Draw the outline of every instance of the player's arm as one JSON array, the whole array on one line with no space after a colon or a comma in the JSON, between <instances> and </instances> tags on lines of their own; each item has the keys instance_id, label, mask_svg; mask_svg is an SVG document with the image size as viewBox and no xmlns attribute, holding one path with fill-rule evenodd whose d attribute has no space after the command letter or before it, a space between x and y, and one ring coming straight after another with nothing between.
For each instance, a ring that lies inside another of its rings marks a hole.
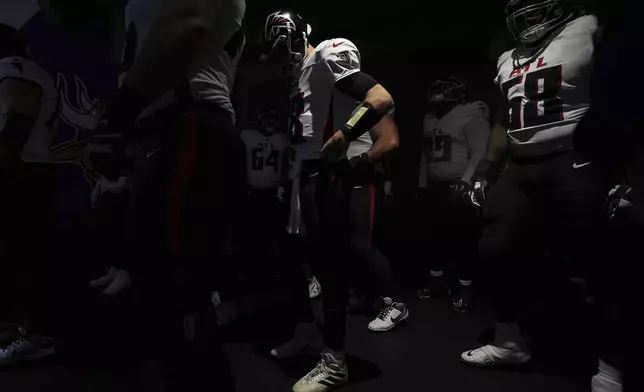
<instances>
[{"instance_id":1,"label":"player's arm","mask_svg":"<svg viewBox=\"0 0 644 392\"><path fill-rule=\"evenodd\" d=\"M486 144L490 135L490 126L488 121L482 117L474 117L465 124L464 131L468 146L469 162L467 169L461 180L470 184L475 171L479 163L484 156L486 151Z\"/></svg>"},{"instance_id":2,"label":"player's arm","mask_svg":"<svg viewBox=\"0 0 644 392\"><path fill-rule=\"evenodd\" d=\"M392 115L385 115L382 119L371 131L372 136L375 140L375 141L372 147L367 153L367 160L371 162L380 161L389 153L399 148L399 134L397 126Z\"/></svg>"},{"instance_id":3,"label":"player's arm","mask_svg":"<svg viewBox=\"0 0 644 392\"><path fill-rule=\"evenodd\" d=\"M38 84L21 79L15 78L5 78L0 83L0 109L5 120L0 131L0 159L3 165L11 161L19 160L21 153L31 134L33 126L40 112L42 93L42 89Z\"/></svg>"},{"instance_id":4,"label":"player's arm","mask_svg":"<svg viewBox=\"0 0 644 392\"><path fill-rule=\"evenodd\" d=\"M508 110L501 109L496 122L490 133L484 155L483 159L494 163L498 163L504 158L507 151L508 139L507 140L508 120Z\"/></svg>"},{"instance_id":5,"label":"player's arm","mask_svg":"<svg viewBox=\"0 0 644 392\"><path fill-rule=\"evenodd\" d=\"M335 86L338 90L361 102L357 109L353 112L352 116L340 130L347 142L353 141L376 126L387 114L393 113L395 105L392 97L388 91L373 78L364 72L358 71L336 81Z\"/></svg>"},{"instance_id":6,"label":"player's arm","mask_svg":"<svg viewBox=\"0 0 644 392\"><path fill-rule=\"evenodd\" d=\"M222 0L163 0L163 3L147 37L136 59L124 77L121 90L117 99L122 98L126 103L122 104L124 113L128 120L133 121L143 109L147 103L159 97L175 86L182 80L193 63L201 45L213 31Z\"/></svg>"}]
</instances>

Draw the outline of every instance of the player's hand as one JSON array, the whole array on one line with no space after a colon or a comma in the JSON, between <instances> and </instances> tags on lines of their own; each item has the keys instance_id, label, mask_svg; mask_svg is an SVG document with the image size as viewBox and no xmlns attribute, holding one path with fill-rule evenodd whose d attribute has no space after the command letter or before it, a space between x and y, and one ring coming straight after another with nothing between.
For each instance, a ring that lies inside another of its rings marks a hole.
<instances>
[{"instance_id":1,"label":"player's hand","mask_svg":"<svg viewBox=\"0 0 644 392\"><path fill-rule=\"evenodd\" d=\"M283 203L285 200L284 196L286 192L286 191L285 187L281 186L280 185L277 189L276 195L275 196L277 200L281 203Z\"/></svg>"},{"instance_id":2,"label":"player's hand","mask_svg":"<svg viewBox=\"0 0 644 392\"><path fill-rule=\"evenodd\" d=\"M632 208L632 203L628 200L631 192L631 187L624 185L618 185L609 192L608 199L608 212L611 219L620 211L627 211L631 206Z\"/></svg>"},{"instance_id":3,"label":"player's hand","mask_svg":"<svg viewBox=\"0 0 644 392\"><path fill-rule=\"evenodd\" d=\"M103 277L90 281L90 287L98 289L102 289L102 294L108 296L118 295L127 289L131 284L131 279L130 274L126 271L117 269L114 267L110 267L107 272Z\"/></svg>"},{"instance_id":4,"label":"player's hand","mask_svg":"<svg viewBox=\"0 0 644 392\"><path fill-rule=\"evenodd\" d=\"M325 144L322 149L322 154L325 159L330 160L338 160L347 149L349 143L346 138L342 131L337 131Z\"/></svg>"},{"instance_id":5,"label":"player's hand","mask_svg":"<svg viewBox=\"0 0 644 392\"><path fill-rule=\"evenodd\" d=\"M488 181L482 178L473 178L473 184L472 189L469 194L470 194L470 200L472 204L482 209L484 203L487 198L488 191L489 189L489 185Z\"/></svg>"},{"instance_id":6,"label":"player's hand","mask_svg":"<svg viewBox=\"0 0 644 392\"><path fill-rule=\"evenodd\" d=\"M468 183L464 181L460 181L450 186L452 193L452 197L455 201L462 202L470 202L471 200L472 186Z\"/></svg>"},{"instance_id":7,"label":"player's hand","mask_svg":"<svg viewBox=\"0 0 644 392\"><path fill-rule=\"evenodd\" d=\"M110 178L118 177L122 164L125 159L125 141L124 130L112 127L106 119L102 119L99 123L98 127L92 132L86 146L90 161L98 173Z\"/></svg>"},{"instance_id":8,"label":"player's hand","mask_svg":"<svg viewBox=\"0 0 644 392\"><path fill-rule=\"evenodd\" d=\"M359 155L351 158L348 161L351 171L365 173L369 171L372 167L372 165L369 161L369 157L367 153L363 153Z\"/></svg>"},{"instance_id":9,"label":"player's hand","mask_svg":"<svg viewBox=\"0 0 644 392\"><path fill-rule=\"evenodd\" d=\"M91 200L93 208L101 205L101 202L106 195L124 195L129 191L128 182L128 178L124 176L121 176L111 180L101 175L91 193Z\"/></svg>"}]
</instances>

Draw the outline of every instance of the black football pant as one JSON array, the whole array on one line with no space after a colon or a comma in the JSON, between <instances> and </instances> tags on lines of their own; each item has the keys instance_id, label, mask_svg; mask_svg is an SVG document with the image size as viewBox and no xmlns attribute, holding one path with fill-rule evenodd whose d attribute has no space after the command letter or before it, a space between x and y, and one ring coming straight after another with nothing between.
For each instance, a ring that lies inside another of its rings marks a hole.
<instances>
[{"instance_id":1,"label":"black football pant","mask_svg":"<svg viewBox=\"0 0 644 392\"><path fill-rule=\"evenodd\" d=\"M21 175L17 177L0 172L3 188L0 194L0 274L3 278L0 288L0 322L16 323L27 327L30 333L49 334L48 312L49 284L47 277L49 266L49 229L51 208L53 201L54 178L52 165L36 163L24 163Z\"/></svg>"},{"instance_id":2,"label":"black football pant","mask_svg":"<svg viewBox=\"0 0 644 392\"><path fill-rule=\"evenodd\" d=\"M318 161L305 161L302 169L301 192L303 215L309 234L318 239L319 264L318 269L321 284L323 289L325 322L324 333L325 342L330 349L337 351L344 350L348 279L350 269L356 266L367 275L374 276L383 295L398 299L400 294L394 280L389 262L373 243L374 227L378 205L378 192L375 179L372 173L357 173L349 169L346 163L331 164Z\"/></svg>"},{"instance_id":3,"label":"black football pant","mask_svg":"<svg viewBox=\"0 0 644 392\"><path fill-rule=\"evenodd\" d=\"M587 273L593 270L594 263L605 263L603 255L604 236L607 219L606 206L606 196L610 186L600 168L583 160L577 161L574 152L524 159L514 159L491 189L483 211L484 227L479 246L482 267L488 269L492 282L495 315L498 322L516 322L517 311L522 300L521 289L529 272L530 260L547 250L556 255L562 255L572 263L572 267ZM562 271L570 266L561 266Z\"/></svg>"},{"instance_id":4,"label":"black football pant","mask_svg":"<svg viewBox=\"0 0 644 392\"><path fill-rule=\"evenodd\" d=\"M246 187L245 147L228 114L215 107L205 106L189 108L169 108L142 122L140 132L156 136L143 139L141 153L134 170L134 238L136 246L137 259L133 266L134 281L141 281L147 335L156 338L164 373L170 391L233 391L234 387L230 368L219 338L215 310L209 295L213 288L212 277L221 271L231 231L232 220L239 216Z\"/></svg>"},{"instance_id":5,"label":"black football pant","mask_svg":"<svg viewBox=\"0 0 644 392\"><path fill-rule=\"evenodd\" d=\"M443 271L448 263L452 263L455 267L458 278L462 280L472 280L473 261L477 253L477 246L481 230L481 219L475 208L466 201L455 200L450 186L459 181L449 181L433 182L428 185L427 192L420 200L421 204L422 229L418 232L423 236L417 239L417 254L427 259L430 270L435 271Z\"/></svg>"}]
</instances>

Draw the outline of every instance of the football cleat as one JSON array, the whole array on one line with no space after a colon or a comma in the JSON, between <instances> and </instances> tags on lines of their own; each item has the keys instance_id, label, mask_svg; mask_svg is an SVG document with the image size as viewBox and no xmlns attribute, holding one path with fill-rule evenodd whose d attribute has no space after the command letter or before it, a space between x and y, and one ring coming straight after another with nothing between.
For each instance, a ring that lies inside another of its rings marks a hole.
<instances>
[{"instance_id":1,"label":"football cleat","mask_svg":"<svg viewBox=\"0 0 644 392\"><path fill-rule=\"evenodd\" d=\"M469 310L472 299L472 290L471 286L465 286L459 285L459 286L452 300L452 309L458 312L464 312Z\"/></svg>"},{"instance_id":2,"label":"football cleat","mask_svg":"<svg viewBox=\"0 0 644 392\"><path fill-rule=\"evenodd\" d=\"M508 349L491 345L486 345L474 350L467 351L462 353L461 360L468 365L476 367L492 367L507 364L511 364L518 365L527 363L531 357L529 353L516 349Z\"/></svg>"},{"instance_id":3,"label":"football cleat","mask_svg":"<svg viewBox=\"0 0 644 392\"><path fill-rule=\"evenodd\" d=\"M450 290L447 282L444 276L438 277L431 277L429 286L420 289L416 291L417 298L422 299L428 299L445 297L450 294Z\"/></svg>"},{"instance_id":4,"label":"football cleat","mask_svg":"<svg viewBox=\"0 0 644 392\"><path fill-rule=\"evenodd\" d=\"M54 354L55 350L53 339L35 336L23 336L14 340L10 343L0 348L0 367L7 366L23 362L36 360Z\"/></svg>"},{"instance_id":5,"label":"football cleat","mask_svg":"<svg viewBox=\"0 0 644 392\"><path fill-rule=\"evenodd\" d=\"M348 370L345 358L337 358L331 353L326 351L322 353L322 357L313 370L298 381L293 387L293 392L326 392L342 386L348 382Z\"/></svg>"},{"instance_id":6,"label":"football cleat","mask_svg":"<svg viewBox=\"0 0 644 392\"><path fill-rule=\"evenodd\" d=\"M591 385L591 392L622 392L623 390L621 372L619 369L613 367L600 359L599 364L598 373L592 378Z\"/></svg>"},{"instance_id":7,"label":"football cleat","mask_svg":"<svg viewBox=\"0 0 644 392\"><path fill-rule=\"evenodd\" d=\"M409 311L403 303L394 303L391 298L384 298L385 307L380 311L378 315L368 326L369 330L376 332L383 332L391 330L397 325L409 317Z\"/></svg>"},{"instance_id":8,"label":"football cleat","mask_svg":"<svg viewBox=\"0 0 644 392\"><path fill-rule=\"evenodd\" d=\"M492 367L502 365L519 365L527 363L531 359L531 355L520 332L516 323L497 323L496 330L496 336L494 342L476 349L468 351L462 353L461 358L462 362L475 367Z\"/></svg>"}]
</instances>

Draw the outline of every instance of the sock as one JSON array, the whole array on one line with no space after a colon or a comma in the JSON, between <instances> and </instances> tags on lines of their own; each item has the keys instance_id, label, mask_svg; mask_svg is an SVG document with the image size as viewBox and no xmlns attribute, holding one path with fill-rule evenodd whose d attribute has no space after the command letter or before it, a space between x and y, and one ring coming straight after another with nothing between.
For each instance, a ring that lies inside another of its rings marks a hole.
<instances>
[{"instance_id":1,"label":"sock","mask_svg":"<svg viewBox=\"0 0 644 392\"><path fill-rule=\"evenodd\" d=\"M430 276L433 277L442 277L444 273L443 270L439 270L441 271L430 271Z\"/></svg>"},{"instance_id":2,"label":"sock","mask_svg":"<svg viewBox=\"0 0 644 392\"><path fill-rule=\"evenodd\" d=\"M326 350L327 352L331 354L336 361L339 361L343 363L345 362L345 356L343 352L339 351L334 351L327 347Z\"/></svg>"},{"instance_id":3,"label":"sock","mask_svg":"<svg viewBox=\"0 0 644 392\"><path fill-rule=\"evenodd\" d=\"M459 279L459 285L463 287L468 287L472 285L472 280L463 280Z\"/></svg>"},{"instance_id":4,"label":"sock","mask_svg":"<svg viewBox=\"0 0 644 392\"><path fill-rule=\"evenodd\" d=\"M517 323L496 323L496 330L495 339L492 345L511 350L517 350L529 353L527 346L521 334Z\"/></svg>"}]
</instances>

